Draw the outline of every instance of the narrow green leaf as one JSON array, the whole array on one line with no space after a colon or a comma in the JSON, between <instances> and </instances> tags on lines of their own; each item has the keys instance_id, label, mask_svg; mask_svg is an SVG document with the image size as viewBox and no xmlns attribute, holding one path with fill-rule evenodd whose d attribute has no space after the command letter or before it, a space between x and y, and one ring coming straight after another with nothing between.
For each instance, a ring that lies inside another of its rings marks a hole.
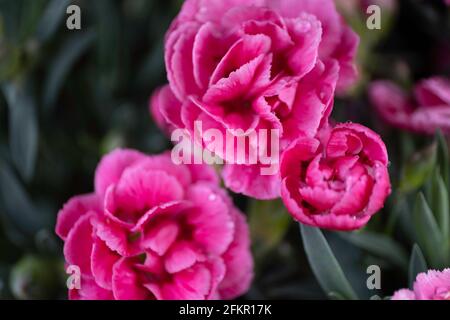
<instances>
[{"instance_id":1,"label":"narrow green leaf","mask_svg":"<svg viewBox=\"0 0 450 320\"><path fill-rule=\"evenodd\" d=\"M436 139L438 143L437 155L438 159L437 160L440 167L443 180L445 185L448 186L449 184L449 158L447 142L441 130L438 130L436 134Z\"/></svg>"},{"instance_id":2,"label":"narrow green leaf","mask_svg":"<svg viewBox=\"0 0 450 320\"><path fill-rule=\"evenodd\" d=\"M19 231L28 236L34 236L35 233L44 226L45 221L36 209L34 205L23 187L8 165L0 160L0 200L3 202L4 212L8 221L12 223Z\"/></svg>"},{"instance_id":3,"label":"narrow green leaf","mask_svg":"<svg viewBox=\"0 0 450 320\"><path fill-rule=\"evenodd\" d=\"M9 110L9 141L12 160L22 177L27 181L31 179L34 173L38 147L38 124L34 99L29 91L24 87L14 83L10 83L3 86L3 91L7 101Z\"/></svg>"},{"instance_id":4,"label":"narrow green leaf","mask_svg":"<svg viewBox=\"0 0 450 320\"><path fill-rule=\"evenodd\" d=\"M47 5L43 14L39 22L36 33L36 37L38 41L44 42L50 39L59 27L66 28L60 24L66 14L66 10L72 1L70 0L51 0Z\"/></svg>"},{"instance_id":5,"label":"narrow green leaf","mask_svg":"<svg viewBox=\"0 0 450 320\"><path fill-rule=\"evenodd\" d=\"M449 196L447 188L438 170L436 170L432 178L432 189L430 202L439 226L441 230L443 239L449 239L450 216L449 207Z\"/></svg>"},{"instance_id":6,"label":"narrow green leaf","mask_svg":"<svg viewBox=\"0 0 450 320\"><path fill-rule=\"evenodd\" d=\"M424 251L432 265L434 267L438 268L442 266L443 262L443 247L442 235L434 216L423 194L419 193L416 199L415 206L413 212L413 221L418 244Z\"/></svg>"},{"instance_id":7,"label":"narrow green leaf","mask_svg":"<svg viewBox=\"0 0 450 320\"><path fill-rule=\"evenodd\" d=\"M96 15L98 39L96 43L97 64L99 74L98 81L97 94L102 98L110 96L118 84L121 70L120 67L126 63L127 55L127 46L126 44L129 39L121 39L122 34L121 19L121 15L117 3L109 0L97 0L94 4Z\"/></svg>"},{"instance_id":8,"label":"narrow green leaf","mask_svg":"<svg viewBox=\"0 0 450 320\"><path fill-rule=\"evenodd\" d=\"M338 233L341 237L358 247L374 255L385 259L389 261L395 265L406 270L408 265L408 257L406 253L402 247L396 242L389 237L382 234L378 234L371 232L364 231L366 232Z\"/></svg>"},{"instance_id":9,"label":"narrow green leaf","mask_svg":"<svg viewBox=\"0 0 450 320\"><path fill-rule=\"evenodd\" d=\"M68 74L75 63L91 45L94 39L94 34L91 30L83 33L77 33L67 39L60 50L52 61L49 68L50 69L45 80L43 102L46 109L49 110L54 106L60 90Z\"/></svg>"},{"instance_id":10,"label":"narrow green leaf","mask_svg":"<svg viewBox=\"0 0 450 320\"><path fill-rule=\"evenodd\" d=\"M410 192L419 188L424 184L432 173L435 167L436 161L436 145L434 144L414 154L406 163L402 168L401 173L401 178L399 186L399 191L405 193Z\"/></svg>"},{"instance_id":11,"label":"narrow green leaf","mask_svg":"<svg viewBox=\"0 0 450 320\"><path fill-rule=\"evenodd\" d=\"M325 238L319 228L312 227L300 224L301 233L305 250L308 258L309 263L316 278L324 291L328 294L332 293L334 296L338 296L347 299L357 299L357 296L347 279L339 264L329 246Z\"/></svg>"},{"instance_id":12,"label":"narrow green leaf","mask_svg":"<svg viewBox=\"0 0 450 320\"><path fill-rule=\"evenodd\" d=\"M146 87L154 85L160 78L165 73L164 64L160 63L164 60L164 43L163 39L159 39L156 43L155 47L150 51L144 62L140 68L137 77L138 81L137 82L141 85Z\"/></svg>"},{"instance_id":13,"label":"narrow green leaf","mask_svg":"<svg viewBox=\"0 0 450 320\"><path fill-rule=\"evenodd\" d=\"M20 31L21 13L21 8L23 4L21 1L0 1L0 9L2 21L1 25L3 30L2 35L9 41L15 43L13 44L18 44L20 40L20 36L21 32Z\"/></svg>"},{"instance_id":14,"label":"narrow green leaf","mask_svg":"<svg viewBox=\"0 0 450 320\"><path fill-rule=\"evenodd\" d=\"M3 46L2 50L4 50L4 55L0 61L0 82L4 82L8 79L14 78L20 72L22 60L21 62L21 50L17 47L9 45L6 42Z\"/></svg>"},{"instance_id":15,"label":"narrow green leaf","mask_svg":"<svg viewBox=\"0 0 450 320\"><path fill-rule=\"evenodd\" d=\"M21 43L24 44L33 34L36 29L36 27L42 14L43 9L45 5L46 0L34 0L26 3L26 5L22 4L21 8L20 21L20 31L19 38Z\"/></svg>"},{"instance_id":16,"label":"narrow green leaf","mask_svg":"<svg viewBox=\"0 0 450 320\"><path fill-rule=\"evenodd\" d=\"M414 244L411 255L409 265L409 287L412 288L412 287L417 275L420 273L425 272L428 270L427 264L420 248L417 244Z\"/></svg>"},{"instance_id":17,"label":"narrow green leaf","mask_svg":"<svg viewBox=\"0 0 450 320\"><path fill-rule=\"evenodd\" d=\"M334 300L346 300L343 296L338 293L334 292L329 292L327 295L329 299Z\"/></svg>"},{"instance_id":18,"label":"narrow green leaf","mask_svg":"<svg viewBox=\"0 0 450 320\"><path fill-rule=\"evenodd\" d=\"M413 137L410 133L402 131L401 130L398 134L399 140L400 145L399 146L400 159L404 160L402 161L409 159L409 158L416 150L415 142Z\"/></svg>"}]
</instances>

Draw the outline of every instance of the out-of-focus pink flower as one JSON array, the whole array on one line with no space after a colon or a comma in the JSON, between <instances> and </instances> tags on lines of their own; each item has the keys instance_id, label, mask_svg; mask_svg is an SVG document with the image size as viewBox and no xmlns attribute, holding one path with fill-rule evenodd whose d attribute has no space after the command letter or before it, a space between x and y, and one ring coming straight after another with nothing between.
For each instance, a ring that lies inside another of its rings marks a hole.
<instances>
[{"instance_id":1,"label":"out-of-focus pink flower","mask_svg":"<svg viewBox=\"0 0 450 320\"><path fill-rule=\"evenodd\" d=\"M423 81L418 84L415 89L415 96L417 101L420 106L428 107L443 106L450 106L450 81L447 79L439 77L435 77Z\"/></svg>"},{"instance_id":2,"label":"out-of-focus pink flower","mask_svg":"<svg viewBox=\"0 0 450 320\"><path fill-rule=\"evenodd\" d=\"M65 241L64 252L67 265L78 265L81 271L81 288L69 290L70 299L230 299L245 293L252 278L253 263L249 247L249 235L245 217L233 205L231 200L218 185L218 179L213 169L202 165L173 165L169 153L151 157L133 150L116 150L103 158L96 171L94 194L73 197L59 213L55 232Z\"/></svg>"},{"instance_id":3,"label":"out-of-focus pink flower","mask_svg":"<svg viewBox=\"0 0 450 320\"><path fill-rule=\"evenodd\" d=\"M416 279L413 286L413 290L403 289L396 291L392 297L392 300L450 300L450 269L447 268L442 271L430 270L428 272L419 274Z\"/></svg>"},{"instance_id":4,"label":"out-of-focus pink flower","mask_svg":"<svg viewBox=\"0 0 450 320\"><path fill-rule=\"evenodd\" d=\"M338 125L331 129L327 129L320 133L318 138L300 138L291 145L283 154L281 164L282 187L281 192L283 201L294 218L302 223L323 228L338 230L352 230L360 228L368 222L372 215L382 208L384 202L390 191L390 182L387 169L388 159L386 148L380 137L368 128L358 124L347 123Z\"/></svg>"},{"instance_id":5,"label":"out-of-focus pink flower","mask_svg":"<svg viewBox=\"0 0 450 320\"><path fill-rule=\"evenodd\" d=\"M410 96L395 84L389 81L377 81L372 84L369 89L369 95L372 103L378 112L385 121L394 126L403 129L421 133L432 134L439 128L446 134L450 134L450 80L440 77L435 77L419 82L414 89L414 96Z\"/></svg>"},{"instance_id":6,"label":"out-of-focus pink flower","mask_svg":"<svg viewBox=\"0 0 450 320\"><path fill-rule=\"evenodd\" d=\"M300 135L314 136L321 125L325 124L331 111L336 85L341 91L351 85L356 76L354 58L359 40L357 35L345 24L337 12L333 0L259 0L255 1L237 0L228 1L210 0L186 0L178 16L171 25L165 40L165 60L169 84L155 93L151 106L155 119L165 119L163 126L186 129L192 134L195 130L194 123L200 120L204 129L217 129L225 136L227 132L238 137L238 131L245 135L262 130L278 130L284 146ZM254 164L246 162L241 166L231 159L225 149L217 154L228 163L224 176L226 185L234 191L262 199L269 199L279 197L279 176L260 176L261 163ZM252 188L256 178L259 186L265 182L266 188ZM238 185L235 178L239 174L243 180Z\"/></svg>"}]
</instances>

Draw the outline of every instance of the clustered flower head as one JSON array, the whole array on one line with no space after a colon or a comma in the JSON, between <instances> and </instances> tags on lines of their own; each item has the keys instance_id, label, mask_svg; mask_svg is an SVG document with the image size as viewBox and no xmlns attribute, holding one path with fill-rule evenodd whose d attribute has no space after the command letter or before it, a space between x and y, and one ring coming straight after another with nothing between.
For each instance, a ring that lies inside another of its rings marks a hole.
<instances>
[{"instance_id":1,"label":"clustered flower head","mask_svg":"<svg viewBox=\"0 0 450 320\"><path fill-rule=\"evenodd\" d=\"M253 263L249 247L249 236L245 217L232 203L230 199L218 185L218 178L212 168L201 165L173 165L169 154L150 156L131 150L116 150L104 157L96 171L94 193L74 197L63 207L58 216L56 232L64 241L64 253L67 264L78 266L81 271L80 288L74 288L69 292L70 299L115 299L119 300L140 299L229 299L241 295L248 289L252 276Z\"/></svg>"},{"instance_id":2,"label":"clustered flower head","mask_svg":"<svg viewBox=\"0 0 450 320\"><path fill-rule=\"evenodd\" d=\"M155 119L167 131L176 128L181 128L194 135L196 121L201 121L203 128L213 128L223 133L237 134L278 129L282 150L300 135L314 137L321 126L326 125L331 112L336 88L342 92L353 83L357 75L354 59L359 38L343 21L332 0L236 0L232 1L212 0L187 0L165 36L165 60L169 84L157 91L151 100L151 109ZM213 150L226 162L223 174L225 185L234 192L260 199L274 199L280 196L280 184L278 175L260 175L261 163L236 163L225 150Z\"/></svg>"},{"instance_id":3,"label":"clustered flower head","mask_svg":"<svg viewBox=\"0 0 450 320\"><path fill-rule=\"evenodd\" d=\"M427 272L418 274L416 279L413 285L413 290L403 289L396 291L392 297L392 300L450 300L450 269L447 268L442 271L430 270Z\"/></svg>"},{"instance_id":4,"label":"clustered flower head","mask_svg":"<svg viewBox=\"0 0 450 320\"><path fill-rule=\"evenodd\" d=\"M357 75L354 59L359 38L344 22L332 0L301 0L215 1L187 0L166 35L165 60L169 84L156 91L150 102L150 109L156 121L168 134L175 129L184 129L191 137L196 134L195 122L200 121L204 128L213 128L225 134L258 132L263 129L278 129L282 163L275 163L278 174L268 175L261 174L262 163L235 163L229 157L224 147L213 152L225 161L222 175L225 185L233 191L258 199L272 199L281 197L294 218L304 223L331 229L348 230L362 227L382 207L390 189L387 152L383 142L374 132L360 125L338 125L331 130L329 120L336 92L343 92L353 83ZM268 144L259 147L265 150L271 149ZM208 147L207 141L200 141L204 146Z\"/></svg>"},{"instance_id":5,"label":"clustered flower head","mask_svg":"<svg viewBox=\"0 0 450 320\"><path fill-rule=\"evenodd\" d=\"M281 163L273 163L277 169L276 174L261 175L262 163L234 163L225 149L213 150L225 163L222 173L225 185L233 191L258 199L273 199L281 197L292 216L302 223L335 230L351 230L363 227L382 206L390 191L386 148L380 137L364 126L350 123L331 125L329 120L335 95L349 88L357 76L354 60L359 39L338 13L332 0L187 0L165 36L165 62L169 84L157 90L150 99L150 109L157 124L168 134L177 129L183 129L189 137L196 136L195 122L201 122L204 129L213 129L226 135L246 135L259 130L279 130ZM175 164L168 153L155 156L148 156L133 150L116 150L103 158L96 171L94 194L73 197L59 213L56 232L65 241L64 252L67 264L81 266L81 288L69 290L71 299L231 299L246 292L252 278L253 263L249 248L249 234L245 219L219 184L215 171L206 165ZM257 147L267 151L271 146L264 145Z\"/></svg>"}]
</instances>

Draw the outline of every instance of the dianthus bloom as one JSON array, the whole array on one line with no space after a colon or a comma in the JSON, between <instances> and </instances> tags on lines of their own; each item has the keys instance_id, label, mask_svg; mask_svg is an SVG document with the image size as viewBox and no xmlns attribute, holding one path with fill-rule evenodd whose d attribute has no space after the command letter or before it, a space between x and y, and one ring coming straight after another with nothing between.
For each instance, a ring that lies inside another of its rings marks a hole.
<instances>
[{"instance_id":1,"label":"dianthus bloom","mask_svg":"<svg viewBox=\"0 0 450 320\"><path fill-rule=\"evenodd\" d=\"M201 123L203 129L216 129L224 135L245 136L263 130L277 130L282 149L300 135L313 137L321 126L327 123L336 89L343 90L354 82L356 75L354 58L359 40L357 36L343 21L332 0L187 0L165 36L165 61L169 84L156 91L151 101L151 110L158 123L169 132L174 128L185 129L192 137L197 129L194 123ZM280 196L279 175L262 175L260 169L265 165L260 161L253 163L249 160L251 151L260 154L272 148L258 140L258 146L250 144L243 163L239 163L225 148L210 150L226 162L223 175L226 186L236 192L261 199L271 199ZM207 137L202 136L201 144L208 145Z\"/></svg>"},{"instance_id":2,"label":"dianthus bloom","mask_svg":"<svg viewBox=\"0 0 450 320\"><path fill-rule=\"evenodd\" d=\"M338 125L332 129L324 129L317 138L300 138L291 145L284 153L281 160L282 194L282 199L289 211L295 219L305 224L335 230L353 230L364 226L369 220L383 205L386 198L390 192L390 185L387 167L388 163L388 158L385 145L377 134L362 125L347 123Z\"/></svg>"},{"instance_id":3,"label":"dianthus bloom","mask_svg":"<svg viewBox=\"0 0 450 320\"><path fill-rule=\"evenodd\" d=\"M389 81L377 81L372 84L369 90L369 94L373 105L384 120L395 127L420 133L433 134L437 129L441 129L445 134L450 134L450 80L442 77L435 77L419 82L414 89L414 97L411 97L395 84Z\"/></svg>"},{"instance_id":4,"label":"dianthus bloom","mask_svg":"<svg viewBox=\"0 0 450 320\"><path fill-rule=\"evenodd\" d=\"M76 299L229 299L245 293L251 281L253 264L249 248L249 236L245 217L234 206L224 190L219 188L217 176L212 168L200 165L175 165L168 154L148 156L133 150L116 150L103 158L95 173L95 193L73 197L58 214L56 232L65 241L64 253L67 264L79 266L81 273L81 288L69 290L69 298Z\"/></svg>"},{"instance_id":5,"label":"dianthus bloom","mask_svg":"<svg viewBox=\"0 0 450 320\"><path fill-rule=\"evenodd\" d=\"M415 281L413 286L413 290L403 289L396 291L392 297L392 300L450 300L450 269L447 268L442 271L430 270L426 273L420 273L417 277Z\"/></svg>"}]
</instances>

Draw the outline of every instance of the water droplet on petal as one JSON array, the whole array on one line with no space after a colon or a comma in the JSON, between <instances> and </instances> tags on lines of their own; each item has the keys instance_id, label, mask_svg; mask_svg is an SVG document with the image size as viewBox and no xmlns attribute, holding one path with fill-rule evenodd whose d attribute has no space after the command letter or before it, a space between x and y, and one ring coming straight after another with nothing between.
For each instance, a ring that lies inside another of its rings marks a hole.
<instances>
[{"instance_id":1,"label":"water droplet on petal","mask_svg":"<svg viewBox=\"0 0 450 320\"><path fill-rule=\"evenodd\" d=\"M215 194L210 194L208 198L209 201L215 201L217 197Z\"/></svg>"}]
</instances>

